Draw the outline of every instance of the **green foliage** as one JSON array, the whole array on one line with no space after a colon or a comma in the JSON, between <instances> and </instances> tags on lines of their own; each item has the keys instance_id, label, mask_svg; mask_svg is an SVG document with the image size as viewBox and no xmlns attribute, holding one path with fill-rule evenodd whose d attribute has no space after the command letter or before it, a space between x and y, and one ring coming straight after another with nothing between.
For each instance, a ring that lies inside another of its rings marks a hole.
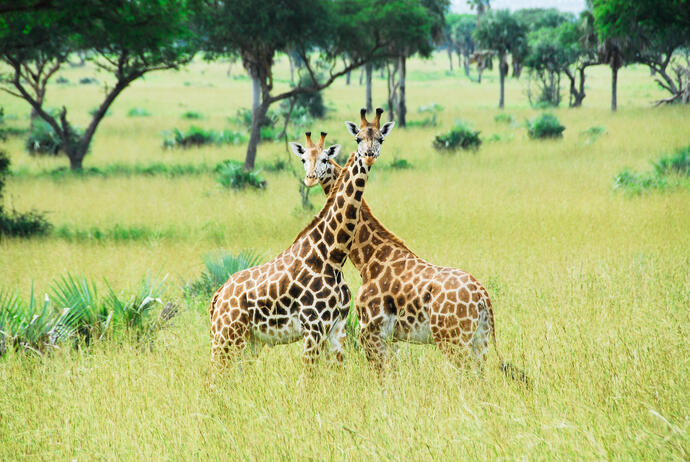
<instances>
[{"instance_id":1,"label":"green foliage","mask_svg":"<svg viewBox=\"0 0 690 462\"><path fill-rule=\"evenodd\" d=\"M149 164L127 164L115 163L106 165L102 167L90 167L75 171L65 167L60 167L49 170L41 170L36 172L32 172L28 170L20 170L13 173L14 177L50 178L57 180L62 180L68 178L77 178L100 177L104 178L115 177L144 176L163 176L174 177L207 174L214 171L211 166L204 164L167 164L160 162L156 162Z\"/></svg>"},{"instance_id":2,"label":"green foliage","mask_svg":"<svg viewBox=\"0 0 690 462\"><path fill-rule=\"evenodd\" d=\"M675 151L675 153L667 156L663 156L657 161L652 163L656 174L665 176L674 174L684 176L690 176L690 145L688 145Z\"/></svg>"},{"instance_id":3,"label":"green foliage","mask_svg":"<svg viewBox=\"0 0 690 462\"><path fill-rule=\"evenodd\" d=\"M133 107L128 111L127 116L130 117L147 117L152 116L150 112L144 108L137 107Z\"/></svg>"},{"instance_id":4,"label":"green foliage","mask_svg":"<svg viewBox=\"0 0 690 462\"><path fill-rule=\"evenodd\" d=\"M251 251L243 251L236 255L225 253L220 251L215 253L204 256L203 261L206 269L198 279L187 284L184 288L185 293L189 296L200 296L209 297L226 282L231 275L239 271L256 266L262 261L259 255Z\"/></svg>"},{"instance_id":5,"label":"green foliage","mask_svg":"<svg viewBox=\"0 0 690 462\"><path fill-rule=\"evenodd\" d=\"M440 151L455 151L459 149L468 150L466 149L477 150L482 142L479 136L480 131L474 130L466 123L458 121L454 127L447 134L437 135L433 142L433 147Z\"/></svg>"},{"instance_id":6,"label":"green foliage","mask_svg":"<svg viewBox=\"0 0 690 462\"><path fill-rule=\"evenodd\" d=\"M187 111L183 113L181 117L184 119L193 120L198 120L203 119L203 115L199 112L193 111Z\"/></svg>"},{"instance_id":7,"label":"green foliage","mask_svg":"<svg viewBox=\"0 0 690 462\"><path fill-rule=\"evenodd\" d=\"M55 156L64 150L63 141L61 137L56 133L52 126L42 119L36 119L34 123L33 127L30 131L25 144L27 151L32 155L50 155ZM84 132L77 128L70 127L70 138L72 143L77 143Z\"/></svg>"},{"instance_id":8,"label":"green foliage","mask_svg":"<svg viewBox=\"0 0 690 462\"><path fill-rule=\"evenodd\" d=\"M244 127L250 129L252 125L252 113L251 109L245 108L238 109L234 118L229 118L229 121ZM280 117L276 112L269 110L266 114L262 122L261 127L269 127L274 128L278 121Z\"/></svg>"},{"instance_id":9,"label":"green foliage","mask_svg":"<svg viewBox=\"0 0 690 462\"><path fill-rule=\"evenodd\" d=\"M626 169L622 171L615 177L614 184L614 189L619 189L631 194L637 195L650 190L664 190L683 185L690 188L690 145L685 147L678 149L672 154L660 157L658 160L652 163L653 170L646 172L640 173Z\"/></svg>"},{"instance_id":10,"label":"green foliage","mask_svg":"<svg viewBox=\"0 0 690 462\"><path fill-rule=\"evenodd\" d=\"M505 113L501 112L494 117L494 121L497 123L508 124L513 125L516 123L516 119L510 114Z\"/></svg>"},{"instance_id":11,"label":"green foliage","mask_svg":"<svg viewBox=\"0 0 690 462\"><path fill-rule=\"evenodd\" d=\"M220 145L221 144L238 144L243 142L247 139L243 134L234 131L228 130L217 131L213 130L205 130L199 127L192 126L185 133L175 127L172 131L165 131L163 134L163 147L168 148L184 148L212 144Z\"/></svg>"},{"instance_id":12,"label":"green foliage","mask_svg":"<svg viewBox=\"0 0 690 462\"><path fill-rule=\"evenodd\" d=\"M526 32L523 24L518 21L508 10L492 10L482 15L478 26L474 33L475 38L484 48L495 51L499 56L504 56L510 53L526 41Z\"/></svg>"},{"instance_id":13,"label":"green foliage","mask_svg":"<svg viewBox=\"0 0 690 462\"><path fill-rule=\"evenodd\" d=\"M289 166L289 164L285 159L281 158L275 158L270 162L262 164L262 169L271 172L277 172L287 170Z\"/></svg>"},{"instance_id":14,"label":"green foliage","mask_svg":"<svg viewBox=\"0 0 690 462\"><path fill-rule=\"evenodd\" d=\"M538 116L530 120L528 120L526 124L528 132L528 136L533 139L560 138L563 136L562 134L565 129L556 116L550 113L543 113Z\"/></svg>"},{"instance_id":15,"label":"green foliage","mask_svg":"<svg viewBox=\"0 0 690 462\"><path fill-rule=\"evenodd\" d=\"M261 176L259 171L252 171L248 172L244 170L242 163L232 160L227 160L217 165L216 169L217 175L217 181L224 187L238 190L246 187L250 187L258 189L265 189L266 185L266 181Z\"/></svg>"},{"instance_id":16,"label":"green foliage","mask_svg":"<svg viewBox=\"0 0 690 462\"><path fill-rule=\"evenodd\" d=\"M399 170L411 169L414 167L413 166L410 162L403 158L394 157L394 159L392 160L388 166L389 168Z\"/></svg>"},{"instance_id":17,"label":"green foliage","mask_svg":"<svg viewBox=\"0 0 690 462\"><path fill-rule=\"evenodd\" d=\"M56 80L56 82L57 84L66 85L70 83L70 81L66 78L63 76L58 76Z\"/></svg>"},{"instance_id":18,"label":"green foliage","mask_svg":"<svg viewBox=\"0 0 690 462\"><path fill-rule=\"evenodd\" d=\"M607 134L606 127L600 125L596 126L592 126L585 130L581 132L581 136L585 137L585 144L588 145L593 143L602 135Z\"/></svg>"},{"instance_id":19,"label":"green foliage","mask_svg":"<svg viewBox=\"0 0 690 462\"><path fill-rule=\"evenodd\" d=\"M10 211L5 210L3 203L3 190L6 178L9 173L10 162L9 158L4 151L0 151L0 236L29 237L35 235L42 235L46 234L51 230L52 226L42 213L36 211L24 212L19 212L14 209ZM2 138L2 131L0 131L0 138ZM0 116L2 112L0 107Z\"/></svg>"},{"instance_id":20,"label":"green foliage","mask_svg":"<svg viewBox=\"0 0 690 462\"><path fill-rule=\"evenodd\" d=\"M84 77L86 78L82 78L79 80L79 84L86 85L94 84L96 85L99 83L97 79L89 77Z\"/></svg>"},{"instance_id":21,"label":"green foliage","mask_svg":"<svg viewBox=\"0 0 690 462\"><path fill-rule=\"evenodd\" d=\"M107 282L108 292L105 297L99 297L95 283L83 277L78 277L68 274L53 281L50 290L51 296L46 295L42 302L37 299L32 286L28 304L15 293L0 290L0 356L10 346L19 351L29 351L40 354L69 342L77 346L81 341L88 346L94 339L113 338L130 335L139 340L151 340L156 332L165 326L176 315L176 308L169 303L156 317L153 312L157 305L162 305L161 297L164 293L165 278L159 281L149 277L144 280L134 294L124 297L115 293Z\"/></svg>"},{"instance_id":22,"label":"green foliage","mask_svg":"<svg viewBox=\"0 0 690 462\"><path fill-rule=\"evenodd\" d=\"M149 241L156 241L167 238L177 237L177 233L173 229L155 230L148 227L139 225L134 225L126 226L118 224L110 228L102 228L95 226L85 229L73 228L65 225L55 228L54 235L59 238L72 242L94 241L99 242L111 241L116 242Z\"/></svg>"},{"instance_id":23,"label":"green foliage","mask_svg":"<svg viewBox=\"0 0 690 462\"><path fill-rule=\"evenodd\" d=\"M321 119L326 116L327 108L324 103L322 93L319 91L311 93L300 93L294 98L296 99L295 106L297 108L304 108L311 118L316 119ZM300 76L298 84L299 87L312 87L318 84L318 81L314 81L308 73ZM324 80L318 76L317 79Z\"/></svg>"},{"instance_id":24,"label":"green foliage","mask_svg":"<svg viewBox=\"0 0 690 462\"><path fill-rule=\"evenodd\" d=\"M93 116L97 113L98 109L98 107L95 107L91 109L90 108L89 113L92 117ZM112 111L109 109L104 113L104 117L106 116L110 116L112 115Z\"/></svg>"}]
</instances>

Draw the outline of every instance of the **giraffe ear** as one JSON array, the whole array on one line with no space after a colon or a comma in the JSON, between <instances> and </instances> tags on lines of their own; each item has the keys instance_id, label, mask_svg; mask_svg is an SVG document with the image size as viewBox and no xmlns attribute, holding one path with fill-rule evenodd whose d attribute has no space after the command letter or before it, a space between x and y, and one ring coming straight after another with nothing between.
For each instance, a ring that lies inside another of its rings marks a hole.
<instances>
[{"instance_id":1,"label":"giraffe ear","mask_svg":"<svg viewBox=\"0 0 690 462\"><path fill-rule=\"evenodd\" d=\"M289 145L292 151L299 157L300 157L306 152L305 148L301 144L294 142L290 142Z\"/></svg>"},{"instance_id":2,"label":"giraffe ear","mask_svg":"<svg viewBox=\"0 0 690 462\"><path fill-rule=\"evenodd\" d=\"M382 138L385 138L392 130L396 122L392 121L386 123L382 126L381 131Z\"/></svg>"},{"instance_id":3,"label":"giraffe ear","mask_svg":"<svg viewBox=\"0 0 690 462\"><path fill-rule=\"evenodd\" d=\"M349 122L345 122L345 124L348 130L352 135L356 137L359 132L359 128L358 127L355 123L351 122L347 121Z\"/></svg>"},{"instance_id":4,"label":"giraffe ear","mask_svg":"<svg viewBox=\"0 0 690 462\"><path fill-rule=\"evenodd\" d=\"M341 145L337 144L339 145L333 145L328 148L327 147L326 153L329 158L334 158L340 152L341 146Z\"/></svg>"}]
</instances>

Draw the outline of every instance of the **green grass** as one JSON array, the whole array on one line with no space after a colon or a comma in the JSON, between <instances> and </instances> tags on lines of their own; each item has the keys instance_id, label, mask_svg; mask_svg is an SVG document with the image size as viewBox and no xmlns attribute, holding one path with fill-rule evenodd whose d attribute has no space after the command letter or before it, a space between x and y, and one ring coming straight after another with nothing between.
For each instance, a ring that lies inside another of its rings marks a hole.
<instances>
[{"instance_id":1,"label":"green grass","mask_svg":"<svg viewBox=\"0 0 690 462\"><path fill-rule=\"evenodd\" d=\"M485 74L481 85L469 82L460 71L446 76L447 58L441 54L431 61L409 60L407 88L409 109L437 101L445 106L437 127L395 128L385 142L364 194L376 216L427 260L468 270L485 284L493 299L500 352L528 373L535 387L528 392L499 373L497 356L491 351L484 379L451 368L434 346L401 345L394 369L379 382L359 350L350 346L343 369L323 365L301 383L300 344L264 349L257 358L213 379L209 365L208 299L193 300L147 350L134 342L98 342L87 349L60 348L45 359L11 351L0 362L0 460L186 459L449 460L523 459L550 460L687 460L690 452L688 332L690 313L690 189L680 187L632 197L612 191L612 178L623 169L647 171L651 161L689 144L688 107L650 107L662 95L645 68L632 65L619 71L619 112L609 112L610 71L605 67L588 69L588 95L582 108L552 110L567 129L558 141L529 140L525 129L497 124L498 82L495 72ZM137 283L148 274L170 274L167 296L184 306L184 285L204 272L203 256L224 248L232 255L249 248L268 259L286 248L315 212L299 212L300 198L290 168L267 172L268 185L263 192L222 190L212 173L193 175L93 175L59 181L40 173L68 165L64 157L29 157L20 137L11 137L5 145L17 174L9 178L5 196L17 210L45 210L56 229L108 231L116 228L173 231L174 239L67 239L56 236L0 240L0 287L27 295L33 282L40 301L56 276L68 271L98 281L105 277L117 293L137 293ZM99 129L84 166L105 169L112 165L192 165L211 167L226 159L242 161L246 143L201 146L192 150L165 150L160 145L160 132L169 127L190 128L178 115L192 108L203 112L205 130L224 130L228 117L250 104L250 80L226 77L227 64L197 61L184 71L155 73L125 91ZM341 143L346 154L356 147L342 121L357 120L364 93L355 71L350 87L340 80L323 95L334 111L309 129L327 132L329 144ZM478 156L440 156L431 147L435 135L449 131L455 119L471 120L474 128L488 134L500 131L500 142L483 144ZM88 110L103 96L100 85L50 85L48 105L68 105L77 125L85 126ZM506 111L519 121L535 117L524 92L525 80L506 79ZM302 164L279 143L260 144L257 165L283 158L300 173ZM6 95L2 101L8 113L19 115L6 125L20 129L28 124L28 107ZM278 57L276 90L289 88L287 59ZM88 65L60 72L72 83L95 72ZM588 145L581 134L594 126L606 127L606 134ZM354 294L360 286L360 277L348 262L344 274ZM375 101L384 101L386 81L374 78ZM384 168L397 158L408 160L414 169ZM127 117L131 107L146 107L151 117ZM312 191L312 202L320 207L325 196Z\"/></svg>"}]
</instances>

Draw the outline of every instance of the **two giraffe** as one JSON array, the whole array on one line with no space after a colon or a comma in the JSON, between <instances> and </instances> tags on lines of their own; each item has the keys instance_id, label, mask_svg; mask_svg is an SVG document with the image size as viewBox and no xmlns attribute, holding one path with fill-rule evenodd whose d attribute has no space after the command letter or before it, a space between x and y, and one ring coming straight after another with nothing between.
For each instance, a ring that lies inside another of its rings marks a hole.
<instances>
[{"instance_id":1,"label":"two giraffe","mask_svg":"<svg viewBox=\"0 0 690 462\"><path fill-rule=\"evenodd\" d=\"M389 355L390 342L435 343L454 363L461 364L470 356L480 367L486 360L490 339L496 345L493 312L488 292L472 275L458 269L435 266L414 254L404 243L377 220L362 196L370 168L380 153L381 144L393 127L393 121L380 126L381 108L371 123L366 120L366 111L362 109L360 125L348 121L346 125L359 146L342 169L333 159L341 149L339 145L324 148L326 133L322 132L318 143L312 143L310 132L306 133L306 146L290 142L291 148L304 164L306 186L320 184L328 198L323 209L297 237L293 245L275 259L261 266L237 273L215 294L211 307L213 357L240 352L249 340L259 340L271 344L292 342L304 337L303 360L312 363L326 340L339 361L343 358L344 326L351 296L342 276L342 267L347 256L362 276L362 284L355 299L355 307L361 328L360 340L367 357L379 369ZM501 359L501 367L505 370L512 368Z\"/></svg>"}]
</instances>

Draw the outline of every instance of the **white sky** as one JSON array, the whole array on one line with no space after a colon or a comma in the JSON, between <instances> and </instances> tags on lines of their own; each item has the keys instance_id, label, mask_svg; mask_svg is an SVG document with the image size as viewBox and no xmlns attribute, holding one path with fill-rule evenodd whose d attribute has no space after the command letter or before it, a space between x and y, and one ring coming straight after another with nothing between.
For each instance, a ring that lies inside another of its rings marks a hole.
<instances>
[{"instance_id":1,"label":"white sky","mask_svg":"<svg viewBox=\"0 0 690 462\"><path fill-rule=\"evenodd\" d=\"M562 11L578 13L585 9L585 0L491 0L490 4L492 9L506 9L515 10L523 8L533 8L537 7L544 8L556 8ZM456 13L471 13L472 11L467 5L466 0L451 0L451 10Z\"/></svg>"}]
</instances>

